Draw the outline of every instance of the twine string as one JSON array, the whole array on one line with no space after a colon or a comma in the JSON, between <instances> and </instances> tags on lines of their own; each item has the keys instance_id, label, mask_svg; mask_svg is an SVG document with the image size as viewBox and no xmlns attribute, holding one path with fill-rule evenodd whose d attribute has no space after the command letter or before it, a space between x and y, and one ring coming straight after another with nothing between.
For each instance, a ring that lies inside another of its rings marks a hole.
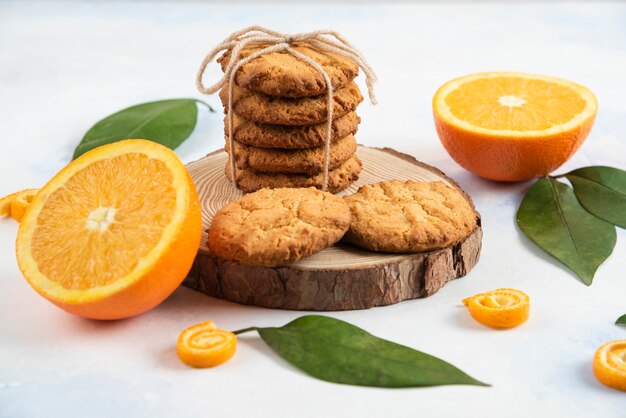
<instances>
[{"instance_id":1,"label":"twine string","mask_svg":"<svg viewBox=\"0 0 626 418\"><path fill-rule=\"evenodd\" d=\"M373 105L377 103L373 87L377 79L376 75L360 51L351 44L337 32L330 30L321 30L305 33L299 33L290 35L270 30L260 26L252 26L233 33L209 52L203 60L197 73L196 84L199 91L204 94L214 94L226 85L228 90L227 108L228 120L228 143L230 151L230 171L233 183L238 187L236 172L235 152L233 134L233 90L236 73L242 66L263 55L271 53L284 51L303 61L322 75L326 84L327 102L327 114L325 136L324 161L322 190L327 190L329 179L329 167L332 136L333 110L333 97L334 91L330 77L319 63L291 47L296 43L307 43L316 50L343 56L355 62L364 72L370 101ZM214 85L206 86L202 80L207 67L221 51L230 51L230 58L223 75ZM263 47L244 58L240 58L241 52L244 48L251 45Z\"/></svg>"}]
</instances>

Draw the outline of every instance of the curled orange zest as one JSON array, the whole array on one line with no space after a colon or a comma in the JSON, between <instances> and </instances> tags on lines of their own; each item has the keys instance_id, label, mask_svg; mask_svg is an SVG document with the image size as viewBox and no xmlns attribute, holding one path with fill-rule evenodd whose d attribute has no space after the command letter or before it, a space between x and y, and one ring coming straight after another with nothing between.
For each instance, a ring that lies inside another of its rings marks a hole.
<instances>
[{"instance_id":1,"label":"curled orange zest","mask_svg":"<svg viewBox=\"0 0 626 418\"><path fill-rule=\"evenodd\" d=\"M207 321L192 326L182 331L178 339L177 348L177 353L182 362L190 366L200 368L217 366L227 361L235 354L237 339L236 335L231 332L216 328L214 321Z\"/></svg>"},{"instance_id":2,"label":"curled orange zest","mask_svg":"<svg viewBox=\"0 0 626 418\"><path fill-rule=\"evenodd\" d=\"M0 217L6 217L11 215L11 205L14 200L16 196L16 195L21 192L16 192L0 198Z\"/></svg>"},{"instance_id":3,"label":"curled orange zest","mask_svg":"<svg viewBox=\"0 0 626 418\"><path fill-rule=\"evenodd\" d=\"M609 387L623 391L626 391L626 340L616 340L602 345L596 352L593 362L593 370L595 375L599 382Z\"/></svg>"},{"instance_id":4,"label":"curled orange zest","mask_svg":"<svg viewBox=\"0 0 626 418\"><path fill-rule=\"evenodd\" d=\"M468 307L471 316L480 323L489 327L501 329L515 327L525 322L529 316L530 301L528 295L518 289L501 288L484 293L475 295L467 298L462 301L464 305Z\"/></svg>"},{"instance_id":5,"label":"curled orange zest","mask_svg":"<svg viewBox=\"0 0 626 418\"><path fill-rule=\"evenodd\" d=\"M16 193L14 198L11 203L11 207L10 211L13 218L19 222L20 222L29 206L32 200L39 190L40 189L26 189Z\"/></svg>"}]
</instances>

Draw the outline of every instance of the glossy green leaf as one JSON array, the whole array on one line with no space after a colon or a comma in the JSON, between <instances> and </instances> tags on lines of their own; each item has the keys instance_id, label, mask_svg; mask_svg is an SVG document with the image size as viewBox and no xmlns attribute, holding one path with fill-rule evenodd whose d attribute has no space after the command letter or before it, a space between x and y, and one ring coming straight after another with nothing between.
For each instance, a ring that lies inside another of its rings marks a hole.
<instances>
[{"instance_id":1,"label":"glossy green leaf","mask_svg":"<svg viewBox=\"0 0 626 418\"><path fill-rule=\"evenodd\" d=\"M578 169L566 174L566 176L573 186L577 198L585 209L596 216L622 228L626 228L626 171L615 168L602 166L594 166Z\"/></svg>"},{"instance_id":2,"label":"glossy green leaf","mask_svg":"<svg viewBox=\"0 0 626 418\"><path fill-rule=\"evenodd\" d=\"M85 135L75 150L73 157L75 159L86 152L99 146L125 139L148 139L174 149L190 136L196 126L198 110L197 103L205 104L195 99L171 99L140 104L124 109L105 118L96 123Z\"/></svg>"},{"instance_id":3,"label":"glossy green leaf","mask_svg":"<svg viewBox=\"0 0 626 418\"><path fill-rule=\"evenodd\" d=\"M432 356L398 344L376 337L361 329L344 321L324 316L311 315L301 317L282 327L257 329L264 341L277 353L294 366L314 377L327 381L351 385L396 388L462 384L488 386L471 377L451 364Z\"/></svg>"},{"instance_id":4,"label":"glossy green leaf","mask_svg":"<svg viewBox=\"0 0 626 418\"><path fill-rule=\"evenodd\" d=\"M616 323L617 325L626 326L626 313L619 318L617 319Z\"/></svg>"},{"instance_id":5,"label":"glossy green leaf","mask_svg":"<svg viewBox=\"0 0 626 418\"><path fill-rule=\"evenodd\" d=\"M522 231L534 242L546 252L573 270L585 285L590 285L597 269L611 254L616 242L616 232L614 226L592 215L583 208L575 197L571 187L552 178L541 178L527 192L521 204L517 214L517 222Z\"/></svg>"}]
</instances>

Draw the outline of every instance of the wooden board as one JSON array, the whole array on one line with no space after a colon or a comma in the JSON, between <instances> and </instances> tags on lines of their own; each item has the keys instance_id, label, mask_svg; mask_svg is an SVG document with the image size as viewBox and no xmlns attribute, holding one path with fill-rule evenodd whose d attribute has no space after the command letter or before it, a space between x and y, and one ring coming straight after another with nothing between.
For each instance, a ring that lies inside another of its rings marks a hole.
<instances>
[{"instance_id":1,"label":"wooden board","mask_svg":"<svg viewBox=\"0 0 626 418\"><path fill-rule=\"evenodd\" d=\"M257 267L220 259L210 254L207 245L207 229L214 214L228 202L244 195L227 180L224 174L227 155L222 149L187 165L201 196L203 223L203 238L197 257L184 285L209 295L244 304L283 309L327 311L361 309L397 303L404 300L432 295L450 280L466 275L478 261L481 247L482 231L479 218L476 230L462 242L440 250L415 254L392 254L372 252L341 243L291 265L275 268ZM353 193L363 184L392 179L409 179L427 181L441 180L458 189L471 201L470 197L451 179L435 168L422 163L407 155L388 148L382 149L359 146L357 152L363 162L363 170L358 181L340 195Z\"/></svg>"}]
</instances>

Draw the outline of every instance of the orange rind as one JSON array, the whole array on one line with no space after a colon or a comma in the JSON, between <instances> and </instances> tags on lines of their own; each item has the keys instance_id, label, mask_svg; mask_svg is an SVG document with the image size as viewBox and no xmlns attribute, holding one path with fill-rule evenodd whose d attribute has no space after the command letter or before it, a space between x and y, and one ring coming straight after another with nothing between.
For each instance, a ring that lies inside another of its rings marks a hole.
<instances>
[{"instance_id":1,"label":"orange rind","mask_svg":"<svg viewBox=\"0 0 626 418\"><path fill-rule=\"evenodd\" d=\"M607 343L601 346L596 352L593 361L593 371L598 381L606 386L622 391L626 391L626 340L615 340Z\"/></svg>"},{"instance_id":2,"label":"orange rind","mask_svg":"<svg viewBox=\"0 0 626 418\"><path fill-rule=\"evenodd\" d=\"M20 222L29 207L32 200L39 190L40 189L27 189L16 193L14 198L11 203L11 217Z\"/></svg>"},{"instance_id":3,"label":"orange rind","mask_svg":"<svg viewBox=\"0 0 626 418\"><path fill-rule=\"evenodd\" d=\"M466 298L462 302L469 310L471 316L477 321L482 324L492 328L501 329L511 328L525 323L529 316L530 302L529 296L520 290L505 288L501 288L484 293L479 294Z\"/></svg>"},{"instance_id":4,"label":"orange rind","mask_svg":"<svg viewBox=\"0 0 626 418\"><path fill-rule=\"evenodd\" d=\"M201 368L213 367L221 364L229 360L235 354L236 350L237 337L234 333L216 328L214 321L206 321L190 327L181 332L178 339L177 346L177 354L182 362L192 367Z\"/></svg>"},{"instance_id":5,"label":"orange rind","mask_svg":"<svg viewBox=\"0 0 626 418\"><path fill-rule=\"evenodd\" d=\"M10 194L0 198L0 218L3 217L7 217L11 215L11 206L16 196L21 192L17 192Z\"/></svg>"}]
</instances>

